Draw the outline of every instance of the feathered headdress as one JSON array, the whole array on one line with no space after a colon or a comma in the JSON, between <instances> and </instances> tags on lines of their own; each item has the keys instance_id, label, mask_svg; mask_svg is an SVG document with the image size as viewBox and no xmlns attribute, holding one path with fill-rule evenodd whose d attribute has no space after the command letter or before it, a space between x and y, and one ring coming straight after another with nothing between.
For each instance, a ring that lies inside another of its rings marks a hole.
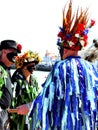
<instances>
[{"instance_id":1,"label":"feathered headdress","mask_svg":"<svg viewBox=\"0 0 98 130\"><path fill-rule=\"evenodd\" d=\"M70 0L68 8L68 11L65 4L65 6L63 10L63 23L61 28L60 26L60 32L58 34L58 38L59 36L57 43L57 45L65 48L73 50L77 50L77 51L82 49L82 47L85 47L87 45L88 35L89 30L95 23L94 19L93 21L92 19L90 25L87 26L88 20L89 20L88 15L88 9L85 9L83 12L82 8L79 9L78 7L77 11L73 14L72 13L72 0ZM66 10L66 15L65 13Z\"/></svg>"},{"instance_id":2,"label":"feathered headdress","mask_svg":"<svg viewBox=\"0 0 98 130\"><path fill-rule=\"evenodd\" d=\"M36 64L38 64L41 60L40 56L37 54L39 53L33 52L30 50L26 52L25 51L23 55L18 55L15 60L16 69L17 68L22 68L22 66L27 64L33 62Z\"/></svg>"}]
</instances>

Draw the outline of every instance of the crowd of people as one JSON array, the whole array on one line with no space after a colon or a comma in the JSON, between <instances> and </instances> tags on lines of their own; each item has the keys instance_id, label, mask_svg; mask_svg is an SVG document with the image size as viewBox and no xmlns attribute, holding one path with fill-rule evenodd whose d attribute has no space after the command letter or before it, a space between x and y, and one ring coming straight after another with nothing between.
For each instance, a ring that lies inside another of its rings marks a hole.
<instances>
[{"instance_id":1,"label":"crowd of people","mask_svg":"<svg viewBox=\"0 0 98 130\"><path fill-rule=\"evenodd\" d=\"M13 40L5 40L1 41L0 46L0 130L97 130L98 128L98 42L95 38L93 41L92 47L85 51L84 56L79 55L79 51L83 50L87 46L88 42L88 34L90 29L94 26L95 22L94 20L91 20L90 24L88 24L89 20L88 13L88 9L82 10L79 6L73 15L73 4L71 0L66 5L63 10L63 20L62 27L59 28L60 30L58 34L57 47L58 45L59 52L61 59L55 63L53 67L42 86L40 93L37 79L34 77L33 72L36 68L36 66L41 60L39 54L30 50L21 54L22 49L22 45ZM10 75L10 69L13 64L15 65L16 69L12 75Z\"/></svg>"}]
</instances>

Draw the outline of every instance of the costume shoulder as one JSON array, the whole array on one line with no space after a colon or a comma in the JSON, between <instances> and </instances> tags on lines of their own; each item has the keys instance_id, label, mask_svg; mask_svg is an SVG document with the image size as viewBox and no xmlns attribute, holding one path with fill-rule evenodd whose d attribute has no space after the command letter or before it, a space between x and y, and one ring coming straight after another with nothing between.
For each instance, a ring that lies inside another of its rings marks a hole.
<instances>
[{"instance_id":1,"label":"costume shoulder","mask_svg":"<svg viewBox=\"0 0 98 130\"><path fill-rule=\"evenodd\" d=\"M2 95L2 90L1 90L4 84L6 84L7 74L4 68L0 65L0 98Z\"/></svg>"},{"instance_id":2,"label":"costume shoulder","mask_svg":"<svg viewBox=\"0 0 98 130\"><path fill-rule=\"evenodd\" d=\"M6 70L0 65L0 106L4 109L8 108L10 106L12 98L12 91L10 78Z\"/></svg>"},{"instance_id":3,"label":"costume shoulder","mask_svg":"<svg viewBox=\"0 0 98 130\"><path fill-rule=\"evenodd\" d=\"M69 86L73 87L73 88L79 85L79 82L84 82L87 86L90 85L90 87L92 87L91 85L92 84L96 84L94 82L95 80L98 81L98 72L96 67L91 63L83 59L79 58L70 58L66 59L62 61L56 62L56 63L53 68L49 75L48 76L46 80L42 86L47 88L52 85L59 91L60 89L61 91ZM85 81L87 77L88 81L86 84ZM90 84L88 83L92 83ZM61 90L60 88L61 86Z\"/></svg>"},{"instance_id":4,"label":"costume shoulder","mask_svg":"<svg viewBox=\"0 0 98 130\"><path fill-rule=\"evenodd\" d=\"M4 78L5 77L6 79L7 75L7 74L4 68L0 65L0 77Z\"/></svg>"},{"instance_id":5,"label":"costume shoulder","mask_svg":"<svg viewBox=\"0 0 98 130\"><path fill-rule=\"evenodd\" d=\"M15 82L18 80L23 80L23 75L22 75L20 70L18 68L13 74L11 79L13 84Z\"/></svg>"}]
</instances>

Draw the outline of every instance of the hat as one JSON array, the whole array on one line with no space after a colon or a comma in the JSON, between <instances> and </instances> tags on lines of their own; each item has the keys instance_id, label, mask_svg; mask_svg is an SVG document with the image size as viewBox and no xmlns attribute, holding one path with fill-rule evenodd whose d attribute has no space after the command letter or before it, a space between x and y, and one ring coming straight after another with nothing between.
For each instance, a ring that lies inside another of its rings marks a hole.
<instances>
[{"instance_id":1,"label":"hat","mask_svg":"<svg viewBox=\"0 0 98 130\"><path fill-rule=\"evenodd\" d=\"M60 31L57 36L58 36L57 45L61 47L76 51L79 51L80 50L87 45L88 41L88 34L89 30L95 23L95 21L93 20L91 20L91 23L87 26L89 20L88 17L88 9L82 10L83 9L78 7L78 8L74 14L72 11L72 0L70 0L68 7L67 9L66 5L67 6L66 4L63 10L63 22L62 27L58 27L60 28Z\"/></svg>"},{"instance_id":2,"label":"hat","mask_svg":"<svg viewBox=\"0 0 98 130\"><path fill-rule=\"evenodd\" d=\"M5 49L13 48L13 49L17 50L18 53L21 53L22 47L20 43L19 45L16 41L12 40L3 40L2 42L1 40L0 50Z\"/></svg>"},{"instance_id":3,"label":"hat","mask_svg":"<svg viewBox=\"0 0 98 130\"><path fill-rule=\"evenodd\" d=\"M37 52L34 52L30 50L26 52L25 51L23 55L18 55L15 60L16 68L21 68L26 65L33 62L36 64L38 64L41 60L41 59L38 54Z\"/></svg>"}]
</instances>

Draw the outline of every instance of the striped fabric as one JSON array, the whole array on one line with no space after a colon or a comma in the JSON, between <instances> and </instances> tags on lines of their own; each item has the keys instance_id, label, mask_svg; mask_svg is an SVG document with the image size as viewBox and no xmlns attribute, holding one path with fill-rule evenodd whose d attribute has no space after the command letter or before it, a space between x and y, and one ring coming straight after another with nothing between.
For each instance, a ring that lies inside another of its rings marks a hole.
<instances>
[{"instance_id":1,"label":"striped fabric","mask_svg":"<svg viewBox=\"0 0 98 130\"><path fill-rule=\"evenodd\" d=\"M93 65L87 61L84 60L79 57L75 57L71 56L73 57L68 57L67 59L57 62L54 66L43 85L42 84L43 88L41 92L38 97L37 97L33 103L30 116L32 116L33 121L32 126L32 130L94 130L97 128L98 116L98 75L97 68Z\"/></svg>"}]
</instances>

